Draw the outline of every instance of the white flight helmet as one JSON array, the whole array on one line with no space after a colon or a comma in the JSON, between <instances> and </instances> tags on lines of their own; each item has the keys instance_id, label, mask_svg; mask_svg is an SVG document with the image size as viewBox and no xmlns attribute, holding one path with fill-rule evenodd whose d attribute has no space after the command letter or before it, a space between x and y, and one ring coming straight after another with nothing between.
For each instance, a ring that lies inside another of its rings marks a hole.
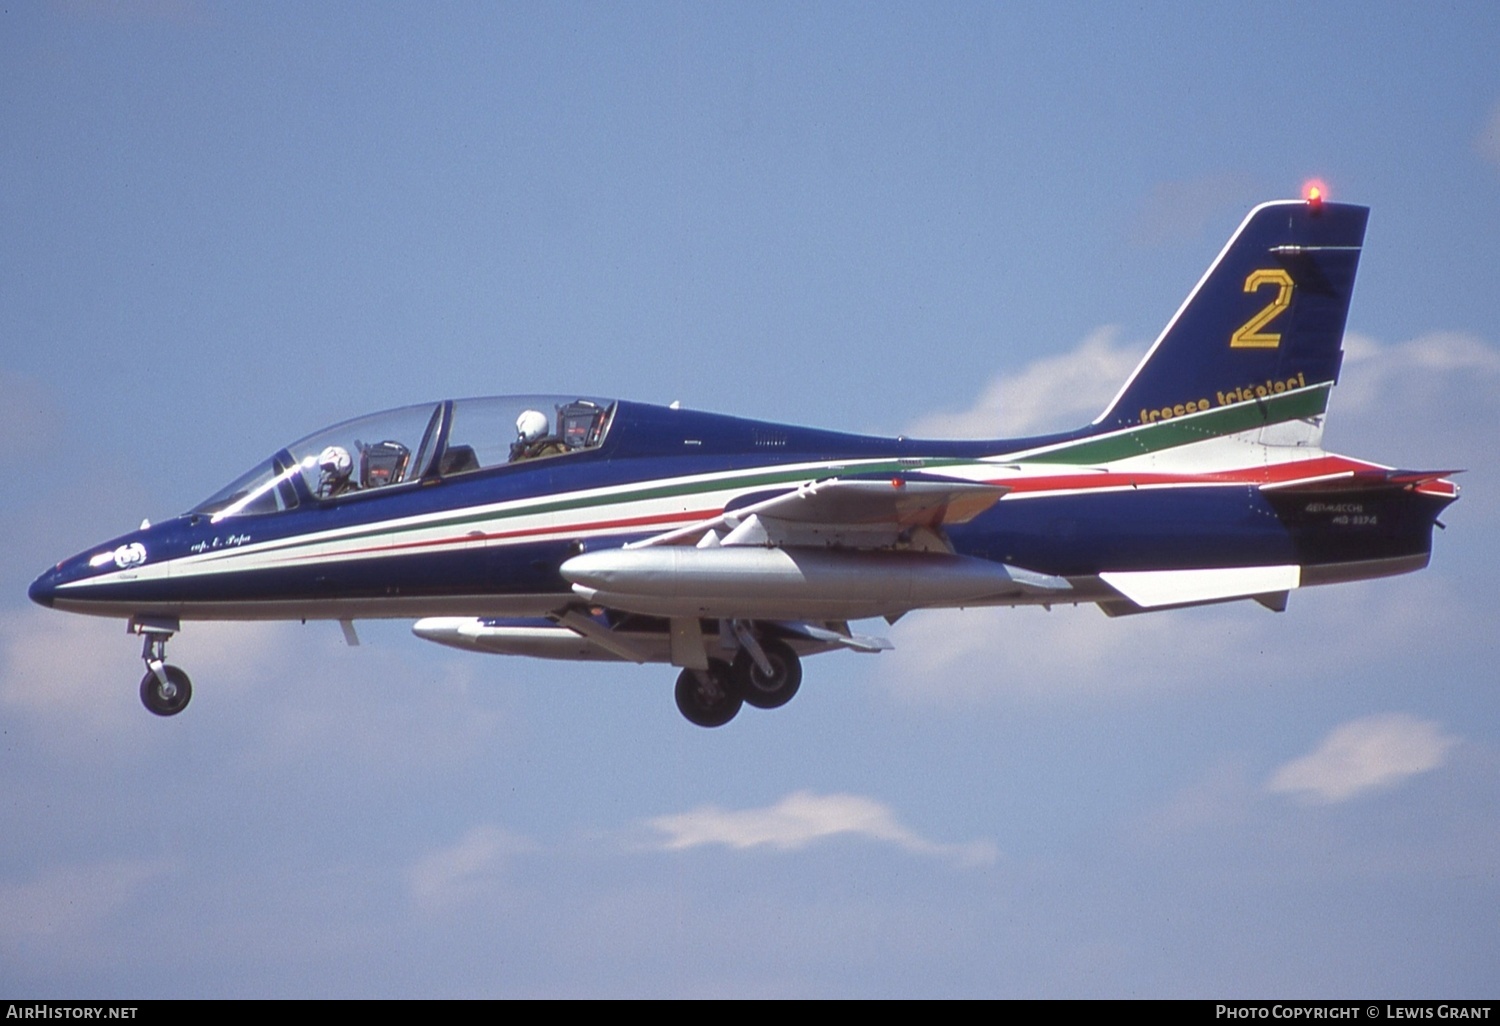
<instances>
[{"instance_id":1,"label":"white flight helmet","mask_svg":"<svg viewBox=\"0 0 1500 1026\"><path fill-rule=\"evenodd\" d=\"M528 409L519 416L516 423L519 440L528 444L535 443L546 435L548 431L548 418L542 412Z\"/></svg>"},{"instance_id":2,"label":"white flight helmet","mask_svg":"<svg viewBox=\"0 0 1500 1026\"><path fill-rule=\"evenodd\" d=\"M331 445L323 450L318 459L320 468L332 478L341 479L348 477L352 470L352 459L349 452L341 446Z\"/></svg>"}]
</instances>

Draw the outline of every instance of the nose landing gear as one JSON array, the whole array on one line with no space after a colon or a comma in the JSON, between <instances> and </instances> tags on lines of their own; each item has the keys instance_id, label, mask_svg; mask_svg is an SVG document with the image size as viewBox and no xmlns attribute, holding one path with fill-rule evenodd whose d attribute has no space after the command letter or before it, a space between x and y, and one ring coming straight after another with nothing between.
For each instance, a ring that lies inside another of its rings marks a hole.
<instances>
[{"instance_id":1,"label":"nose landing gear","mask_svg":"<svg viewBox=\"0 0 1500 1026\"><path fill-rule=\"evenodd\" d=\"M176 618L156 617L134 617L129 621L128 630L143 637L142 658L148 669L140 684L140 698L147 710L156 715L166 717L178 714L188 705L192 694L191 682L186 673L178 667L165 664L165 643L181 627Z\"/></svg>"},{"instance_id":2,"label":"nose landing gear","mask_svg":"<svg viewBox=\"0 0 1500 1026\"><path fill-rule=\"evenodd\" d=\"M156 715L166 717L175 715L183 710L191 699L192 690L190 680L184 671L175 666L159 664L143 676L140 688L141 699L147 710Z\"/></svg>"}]
</instances>

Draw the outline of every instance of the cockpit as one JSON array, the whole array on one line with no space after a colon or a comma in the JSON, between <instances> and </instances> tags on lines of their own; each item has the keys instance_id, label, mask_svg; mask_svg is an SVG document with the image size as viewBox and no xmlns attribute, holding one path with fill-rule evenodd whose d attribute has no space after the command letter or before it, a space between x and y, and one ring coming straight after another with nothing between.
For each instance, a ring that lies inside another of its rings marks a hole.
<instances>
[{"instance_id":1,"label":"cockpit","mask_svg":"<svg viewBox=\"0 0 1500 1026\"><path fill-rule=\"evenodd\" d=\"M607 435L616 404L608 400L551 396L511 396L449 400L400 408L345 421L296 441L189 511L221 520L230 517L265 514L291 509L308 500L336 500L390 488L442 480L516 463L574 455L598 447Z\"/></svg>"}]
</instances>

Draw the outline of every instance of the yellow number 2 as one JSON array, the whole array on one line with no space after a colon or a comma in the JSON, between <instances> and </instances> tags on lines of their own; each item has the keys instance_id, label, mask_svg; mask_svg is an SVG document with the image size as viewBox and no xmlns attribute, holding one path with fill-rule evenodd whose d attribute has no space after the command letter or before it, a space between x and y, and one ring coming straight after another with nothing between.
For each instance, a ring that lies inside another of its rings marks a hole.
<instances>
[{"instance_id":1,"label":"yellow number 2","mask_svg":"<svg viewBox=\"0 0 1500 1026\"><path fill-rule=\"evenodd\" d=\"M1286 269L1256 269L1245 279L1244 292L1253 293L1267 285L1275 285L1279 288L1276 297L1232 334L1230 342L1231 348L1277 348L1281 340L1280 332L1264 332L1260 330L1290 306L1293 290L1293 281Z\"/></svg>"}]
</instances>

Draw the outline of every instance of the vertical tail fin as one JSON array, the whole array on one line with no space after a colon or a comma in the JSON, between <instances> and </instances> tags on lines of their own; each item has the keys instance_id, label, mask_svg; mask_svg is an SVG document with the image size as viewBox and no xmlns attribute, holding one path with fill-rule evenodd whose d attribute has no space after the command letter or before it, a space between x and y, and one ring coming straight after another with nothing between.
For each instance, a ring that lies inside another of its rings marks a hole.
<instances>
[{"instance_id":1,"label":"vertical tail fin","mask_svg":"<svg viewBox=\"0 0 1500 1026\"><path fill-rule=\"evenodd\" d=\"M1114 400L1094 423L1097 429L1112 430L1174 418L1238 403L1259 403L1266 425L1301 421L1308 433L1320 431L1329 391L1337 380L1342 354L1342 340L1369 208L1311 200L1266 202L1252 211L1177 312Z\"/></svg>"}]
</instances>

